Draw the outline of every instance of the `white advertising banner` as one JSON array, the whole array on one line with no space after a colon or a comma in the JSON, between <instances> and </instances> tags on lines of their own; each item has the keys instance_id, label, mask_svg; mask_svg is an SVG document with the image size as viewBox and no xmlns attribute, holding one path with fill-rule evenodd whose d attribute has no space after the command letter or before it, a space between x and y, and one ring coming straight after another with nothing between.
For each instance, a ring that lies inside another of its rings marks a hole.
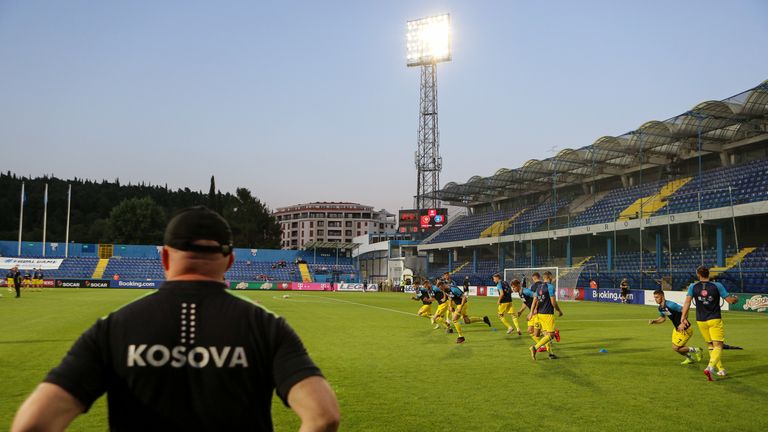
<instances>
[{"instance_id":1,"label":"white advertising banner","mask_svg":"<svg viewBox=\"0 0 768 432\"><path fill-rule=\"evenodd\" d=\"M0 269L9 269L17 266L20 270L29 270L33 269L52 270L59 269L64 259L27 258L0 258Z\"/></svg>"},{"instance_id":2,"label":"white advertising banner","mask_svg":"<svg viewBox=\"0 0 768 432\"><path fill-rule=\"evenodd\" d=\"M343 282L338 284L337 291L356 291L360 292L365 291L378 291L378 284L368 284L364 289L364 284L360 283L345 283Z\"/></svg>"}]
</instances>

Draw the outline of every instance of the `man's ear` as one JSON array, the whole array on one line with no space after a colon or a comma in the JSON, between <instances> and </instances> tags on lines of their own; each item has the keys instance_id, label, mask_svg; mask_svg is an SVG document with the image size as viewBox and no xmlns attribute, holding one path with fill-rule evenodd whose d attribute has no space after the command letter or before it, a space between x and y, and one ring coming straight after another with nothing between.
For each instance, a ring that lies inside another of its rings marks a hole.
<instances>
[{"instance_id":1,"label":"man's ear","mask_svg":"<svg viewBox=\"0 0 768 432\"><path fill-rule=\"evenodd\" d=\"M169 270L169 254L168 250L166 246L163 246L161 253L161 262L163 267L166 272Z\"/></svg>"},{"instance_id":2,"label":"man's ear","mask_svg":"<svg viewBox=\"0 0 768 432\"><path fill-rule=\"evenodd\" d=\"M235 255L234 250L231 254L230 252L228 263L226 269L229 270L232 266L234 262L235 258Z\"/></svg>"}]
</instances>

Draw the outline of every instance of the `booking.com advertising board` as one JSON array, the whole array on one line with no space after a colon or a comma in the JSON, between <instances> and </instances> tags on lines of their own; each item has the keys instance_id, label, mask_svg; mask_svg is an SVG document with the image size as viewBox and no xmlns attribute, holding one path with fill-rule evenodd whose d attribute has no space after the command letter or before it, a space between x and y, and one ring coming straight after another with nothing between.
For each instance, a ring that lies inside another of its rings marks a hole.
<instances>
[{"instance_id":1,"label":"booking.com advertising board","mask_svg":"<svg viewBox=\"0 0 768 432\"><path fill-rule=\"evenodd\" d=\"M620 294L622 290L618 289L585 289L583 299L587 301L622 303L622 300ZM645 304L645 291L641 290L629 290L627 297L627 302L631 304Z\"/></svg>"}]
</instances>

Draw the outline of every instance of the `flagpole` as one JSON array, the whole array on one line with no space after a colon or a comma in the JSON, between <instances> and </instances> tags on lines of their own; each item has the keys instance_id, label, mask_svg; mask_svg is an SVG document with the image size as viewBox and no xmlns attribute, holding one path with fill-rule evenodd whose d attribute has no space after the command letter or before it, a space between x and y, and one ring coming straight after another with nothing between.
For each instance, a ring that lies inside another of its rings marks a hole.
<instances>
[{"instance_id":1,"label":"flagpole","mask_svg":"<svg viewBox=\"0 0 768 432\"><path fill-rule=\"evenodd\" d=\"M20 212L19 230L18 241L18 250L17 255L21 257L22 241L23 216L24 201L24 197L25 185L23 181L22 183L21 193Z\"/></svg>"},{"instance_id":2,"label":"flagpole","mask_svg":"<svg viewBox=\"0 0 768 432\"><path fill-rule=\"evenodd\" d=\"M65 258L69 257L68 256L69 234L70 219L71 201L71 185L70 183L68 190L67 213L66 233L65 238Z\"/></svg>"},{"instance_id":3,"label":"flagpole","mask_svg":"<svg viewBox=\"0 0 768 432\"><path fill-rule=\"evenodd\" d=\"M45 257L46 253L46 241L47 219L47 215L48 193L48 186L47 182L45 186L44 199L44 212L43 227L42 250L42 256Z\"/></svg>"}]
</instances>

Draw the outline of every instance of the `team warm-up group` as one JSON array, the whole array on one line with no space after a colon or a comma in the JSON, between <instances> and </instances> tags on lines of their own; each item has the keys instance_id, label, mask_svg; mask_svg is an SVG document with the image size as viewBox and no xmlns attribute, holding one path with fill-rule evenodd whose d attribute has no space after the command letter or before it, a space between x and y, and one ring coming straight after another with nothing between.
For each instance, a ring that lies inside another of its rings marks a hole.
<instances>
[{"instance_id":1,"label":"team warm-up group","mask_svg":"<svg viewBox=\"0 0 768 432\"><path fill-rule=\"evenodd\" d=\"M32 269L32 273L27 269L22 276L22 274L18 267L15 266L9 270L6 276L6 284L9 292L13 293L15 289L17 299L21 293L21 288L29 289L30 288L34 288L41 289L43 286L43 279L44 277L42 269Z\"/></svg>"},{"instance_id":2,"label":"team warm-up group","mask_svg":"<svg viewBox=\"0 0 768 432\"><path fill-rule=\"evenodd\" d=\"M681 364L686 365L702 361L704 349L696 347L688 347L687 344L693 334L693 330L688 319L688 313L693 301L696 306L696 320L702 336L708 345L709 361L704 373L710 382L714 376L722 378L726 376L726 371L720 358L724 349L742 349L725 344L725 334L721 311L721 300L733 304L738 299L729 293L721 283L709 280L709 269L701 265L696 271L699 281L690 285L683 305L667 300L663 290L657 290L653 293L655 301L658 305L659 318L648 320L648 324L660 324L669 319L673 325L672 340L672 349L685 358ZM498 292L498 317L507 329L506 334L522 334L518 319L527 308L527 332L535 343L529 347L531 358L535 361L537 353L547 352L550 359L556 359L552 341L560 342L560 334L555 324L555 313L563 315L556 298L552 275L549 271L542 274L535 272L530 276L533 281L530 287L526 287L517 279L507 282L497 273L492 276ZM465 339L460 321L466 324L481 321L491 327L491 322L487 316L471 317L468 312L469 283L466 279L463 289L454 284L450 276L447 272L433 283L428 279L414 282L415 294L411 299L423 302L417 315L429 318L435 329L444 328L449 333L458 332L456 343L465 343ZM513 303L513 292L523 301L520 309L516 310ZM436 312L432 313L432 303L438 304ZM512 323L507 320L507 315L511 315Z\"/></svg>"},{"instance_id":3,"label":"team warm-up group","mask_svg":"<svg viewBox=\"0 0 768 432\"><path fill-rule=\"evenodd\" d=\"M551 341L560 341L560 336L555 324L555 311L562 317L562 312L557 302L551 272L540 274L536 272L531 275L533 282L529 288L516 279L512 280L511 284L501 278L500 274L492 275L498 291L498 317L507 329L507 334L515 333L522 335L518 317L527 309L527 332L535 343L528 348L534 361L538 352L548 352L549 359L556 359ZM446 273L433 284L430 280L418 281L414 283L416 293L412 298L423 303L417 314L420 316L429 317L434 329L445 328L448 333L456 332L458 336L456 343L463 343L467 340L463 335L461 322L468 324L481 321L491 327L490 319L486 316L480 317L469 316L468 305L469 284L465 280L464 289L454 284L450 277L450 273ZM520 310L515 309L512 296L513 291L523 300ZM439 306L433 315L431 307L434 302ZM512 325L507 319L507 315L511 315Z\"/></svg>"}]
</instances>

